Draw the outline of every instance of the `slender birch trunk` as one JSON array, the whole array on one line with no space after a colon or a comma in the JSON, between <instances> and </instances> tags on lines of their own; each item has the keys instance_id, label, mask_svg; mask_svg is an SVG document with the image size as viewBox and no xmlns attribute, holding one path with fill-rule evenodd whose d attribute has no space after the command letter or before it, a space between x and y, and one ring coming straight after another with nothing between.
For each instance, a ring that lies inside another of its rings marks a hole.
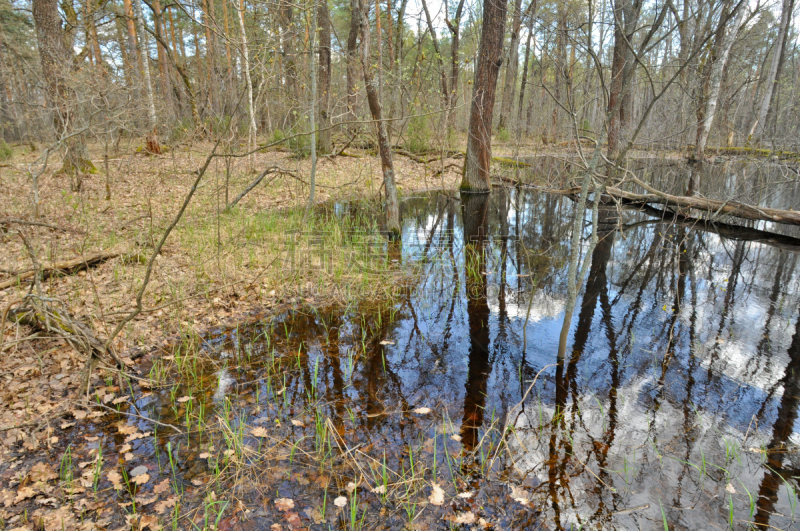
<instances>
[{"instance_id":1,"label":"slender birch trunk","mask_svg":"<svg viewBox=\"0 0 800 531\"><path fill-rule=\"evenodd\" d=\"M782 53L794 4L794 0L783 0L781 18L777 39L773 48L773 53L772 60L766 81L765 89L759 112L756 120L752 126L748 137L759 139L764 134L767 117L772 101L772 97L775 90L775 86L778 82L777 75L779 68Z\"/></svg>"},{"instance_id":2,"label":"slender birch trunk","mask_svg":"<svg viewBox=\"0 0 800 531\"><path fill-rule=\"evenodd\" d=\"M256 131L256 126L255 113L253 99L253 88L250 68L248 44L244 20L245 7L244 0L239 0L238 12L240 28L242 40L242 48L244 63L243 67L248 93L248 108L250 121L248 135L248 150L252 152L254 148ZM248 159L251 171L254 166L254 154L251 153Z\"/></svg>"},{"instance_id":3,"label":"slender birch trunk","mask_svg":"<svg viewBox=\"0 0 800 531\"><path fill-rule=\"evenodd\" d=\"M138 43L138 54L141 59L143 76L148 108L148 123L149 131L146 142L148 151L155 154L161 153L158 137L157 124L157 116L155 106L150 72L149 59L149 53L147 53L147 40L144 25L143 13L141 4L141 0L134 0L135 17L139 36Z\"/></svg>"},{"instance_id":4,"label":"slender birch trunk","mask_svg":"<svg viewBox=\"0 0 800 531\"><path fill-rule=\"evenodd\" d=\"M728 29L722 41L718 56L712 65L709 80L709 91L705 107L703 120L699 125L694 156L695 160L702 161L704 157L704 153L711 127L713 123L719 97L724 71L726 67L729 53L736 38L746 10L744 5L739 5L739 11L732 25Z\"/></svg>"}]
</instances>

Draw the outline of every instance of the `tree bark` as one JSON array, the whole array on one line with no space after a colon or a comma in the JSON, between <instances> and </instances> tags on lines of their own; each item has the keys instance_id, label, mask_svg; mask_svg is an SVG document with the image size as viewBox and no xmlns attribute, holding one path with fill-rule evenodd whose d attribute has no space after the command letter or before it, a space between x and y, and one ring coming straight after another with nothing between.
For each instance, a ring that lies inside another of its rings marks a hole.
<instances>
[{"instance_id":1,"label":"tree bark","mask_svg":"<svg viewBox=\"0 0 800 531\"><path fill-rule=\"evenodd\" d=\"M356 121L357 85L357 50L359 30L361 22L360 17L360 9L359 0L350 0L350 6L351 22L348 35L346 52L347 54L347 101L348 121ZM355 127L352 123L349 128L354 131Z\"/></svg>"},{"instance_id":2,"label":"tree bark","mask_svg":"<svg viewBox=\"0 0 800 531\"><path fill-rule=\"evenodd\" d=\"M161 152L158 136L158 121L156 112L150 71L149 54L147 51L147 41L141 4L141 0L134 0L134 4L135 16L138 28L140 39L138 39L139 55L141 59L145 93L147 101L148 111L148 121L149 131L146 140L148 151L154 154L160 154Z\"/></svg>"},{"instance_id":3,"label":"tree bark","mask_svg":"<svg viewBox=\"0 0 800 531\"><path fill-rule=\"evenodd\" d=\"M739 11L730 27L725 28L726 24L722 28L724 35L719 45L717 54L713 61L708 79L708 91L703 113L703 119L698 125L696 144L694 156L694 160L703 161L704 153L710 130L713 123L719 97L723 76L731 47L735 41L746 10L744 4L739 4ZM729 20L729 16L725 21Z\"/></svg>"},{"instance_id":4,"label":"tree bark","mask_svg":"<svg viewBox=\"0 0 800 531\"><path fill-rule=\"evenodd\" d=\"M610 89L607 111L608 115L608 159L615 160L618 156L622 130L630 118L630 100L627 96L636 67L636 59L631 49L642 6L642 0L615 0L614 7L614 41L612 61Z\"/></svg>"},{"instance_id":5,"label":"tree bark","mask_svg":"<svg viewBox=\"0 0 800 531\"><path fill-rule=\"evenodd\" d=\"M318 70L319 76L319 125L320 129L319 136L319 152L324 155L332 152L331 123L329 104L331 80L331 31L330 14L327 0L317 0L319 4L317 13L319 32L319 66Z\"/></svg>"},{"instance_id":6,"label":"tree bark","mask_svg":"<svg viewBox=\"0 0 800 531\"><path fill-rule=\"evenodd\" d=\"M794 6L794 0L783 0L781 17L778 35L773 50L772 60L766 81L763 97L755 123L751 127L750 136L760 140L763 135L770 107L773 102L773 95L775 91L775 87L778 81L777 76L781 60L782 52L788 31L789 23Z\"/></svg>"},{"instance_id":7,"label":"tree bark","mask_svg":"<svg viewBox=\"0 0 800 531\"><path fill-rule=\"evenodd\" d=\"M513 102L515 96L518 68L519 53L518 53L522 15L521 11L522 5L521 0L514 0L514 11L512 19L511 37L509 46L507 62L500 113L498 123L498 130L509 128L508 119L512 112Z\"/></svg>"},{"instance_id":8,"label":"tree bark","mask_svg":"<svg viewBox=\"0 0 800 531\"><path fill-rule=\"evenodd\" d=\"M483 0L483 22L472 96L464 172L460 190L470 192L488 192L490 188L491 136L497 78L502 59L502 49L507 7L507 0Z\"/></svg>"},{"instance_id":9,"label":"tree bark","mask_svg":"<svg viewBox=\"0 0 800 531\"><path fill-rule=\"evenodd\" d=\"M248 43L244 20L245 7L244 0L239 0L239 4L238 15L242 40L242 50L244 63L243 66L248 94L248 106L249 118L248 141L248 150L252 152L255 144L255 138L257 130L253 97L253 87L250 69L250 65ZM252 169L254 162L254 155L251 154L249 158L250 169Z\"/></svg>"},{"instance_id":10,"label":"tree bark","mask_svg":"<svg viewBox=\"0 0 800 531\"><path fill-rule=\"evenodd\" d=\"M95 169L87 157L84 140L81 135L76 134L76 114L74 110L76 95L74 88L70 85L69 70L72 54L66 46L62 29L62 21L59 14L56 0L35 0L31 3L43 76L46 84L46 97L48 104L54 111L55 128L60 140L65 143L66 151L62 171L70 175L80 174ZM80 184L79 178L73 186L76 190Z\"/></svg>"},{"instance_id":11,"label":"tree bark","mask_svg":"<svg viewBox=\"0 0 800 531\"><path fill-rule=\"evenodd\" d=\"M372 117L377 129L379 150L384 181L385 197L386 229L390 240L396 240L400 238L399 207L393 162L392 148L389 141L385 123L382 117L382 109L375 79L372 72L373 68L370 62L370 35L368 11L368 0L360 0L357 9L357 13L361 21L361 58L368 103Z\"/></svg>"}]
</instances>

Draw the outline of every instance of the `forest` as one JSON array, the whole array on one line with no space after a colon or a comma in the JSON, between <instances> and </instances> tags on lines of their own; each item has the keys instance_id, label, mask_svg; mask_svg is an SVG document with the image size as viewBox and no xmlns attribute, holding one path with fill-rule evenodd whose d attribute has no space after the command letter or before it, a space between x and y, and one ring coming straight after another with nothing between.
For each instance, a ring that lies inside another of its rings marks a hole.
<instances>
[{"instance_id":1,"label":"forest","mask_svg":"<svg viewBox=\"0 0 800 531\"><path fill-rule=\"evenodd\" d=\"M800 259L800 50L792 0L0 0L0 530L298 530L793 529L800 518Z\"/></svg>"}]
</instances>

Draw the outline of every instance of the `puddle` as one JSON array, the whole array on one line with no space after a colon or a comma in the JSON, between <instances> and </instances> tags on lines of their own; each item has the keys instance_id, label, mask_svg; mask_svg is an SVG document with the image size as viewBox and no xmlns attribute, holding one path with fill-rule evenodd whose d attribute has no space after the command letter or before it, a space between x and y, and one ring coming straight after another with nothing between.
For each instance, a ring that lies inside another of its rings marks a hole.
<instances>
[{"instance_id":1,"label":"puddle","mask_svg":"<svg viewBox=\"0 0 800 531\"><path fill-rule=\"evenodd\" d=\"M794 429L800 403L800 291L797 244L790 231L779 237L709 225L691 226L612 206L600 206L597 244L568 332L567 352L561 360L557 354L567 298L566 280L573 202L563 197L522 190L495 190L490 197L437 194L408 198L403 204L403 242L396 245L374 240L362 250L391 269L413 265L417 282L390 287L391 297L380 303L354 301L345 309L289 310L268 320L202 337L199 350L181 350L154 365L151 375L158 384L135 391L136 401L108 405L142 418L120 416L122 432L108 423L113 414L72 427L76 450L101 447L107 463L119 461L127 473L144 464L151 478L138 488L139 510L169 522L173 515L237 528L384 529L416 528L595 529L694 529L790 527L797 517L800 434ZM117 503L131 503L130 487L115 492L104 475L98 488ZM176 503L165 508L141 503L154 494ZM351 209L338 206L328 215L345 217Z\"/></svg>"}]
</instances>

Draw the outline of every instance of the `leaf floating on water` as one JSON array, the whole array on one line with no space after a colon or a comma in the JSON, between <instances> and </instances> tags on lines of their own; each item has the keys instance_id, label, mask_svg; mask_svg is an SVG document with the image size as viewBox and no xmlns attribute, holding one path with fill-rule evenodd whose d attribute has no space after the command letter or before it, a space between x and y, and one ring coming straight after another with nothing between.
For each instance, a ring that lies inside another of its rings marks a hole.
<instances>
[{"instance_id":1,"label":"leaf floating on water","mask_svg":"<svg viewBox=\"0 0 800 531\"><path fill-rule=\"evenodd\" d=\"M262 427L256 427L251 430L251 435L255 437L263 438L268 437L268 433L266 429Z\"/></svg>"},{"instance_id":2,"label":"leaf floating on water","mask_svg":"<svg viewBox=\"0 0 800 531\"><path fill-rule=\"evenodd\" d=\"M87 412L83 410L73 410L72 413L73 417L77 420L82 420L86 418L88 416L88 412Z\"/></svg>"},{"instance_id":3,"label":"leaf floating on water","mask_svg":"<svg viewBox=\"0 0 800 531\"><path fill-rule=\"evenodd\" d=\"M462 437L461 436L457 434L453 434L450 438L455 441L459 442L462 441Z\"/></svg>"},{"instance_id":4,"label":"leaf floating on water","mask_svg":"<svg viewBox=\"0 0 800 531\"><path fill-rule=\"evenodd\" d=\"M132 471L131 469L130 475L131 477L135 477L144 474L148 472L148 467L141 465L142 466L135 467Z\"/></svg>"},{"instance_id":5,"label":"leaf floating on water","mask_svg":"<svg viewBox=\"0 0 800 531\"><path fill-rule=\"evenodd\" d=\"M280 511L287 511L294 508L295 503L292 499L288 498L279 498L274 501L276 508Z\"/></svg>"},{"instance_id":6,"label":"leaf floating on water","mask_svg":"<svg viewBox=\"0 0 800 531\"><path fill-rule=\"evenodd\" d=\"M127 435L133 434L137 432L138 428L133 425L121 424L117 426L117 429L120 434Z\"/></svg>"},{"instance_id":7,"label":"leaf floating on water","mask_svg":"<svg viewBox=\"0 0 800 531\"><path fill-rule=\"evenodd\" d=\"M112 401L112 404L117 405L123 403L123 402L127 402L128 398L127 396L122 396L117 398Z\"/></svg>"},{"instance_id":8,"label":"leaf floating on water","mask_svg":"<svg viewBox=\"0 0 800 531\"><path fill-rule=\"evenodd\" d=\"M377 494L386 494L387 490L385 485L381 485L372 489L371 492Z\"/></svg>"},{"instance_id":9,"label":"leaf floating on water","mask_svg":"<svg viewBox=\"0 0 800 531\"><path fill-rule=\"evenodd\" d=\"M457 515L455 522L457 524L471 524L475 523L476 519L475 514L470 511Z\"/></svg>"},{"instance_id":10,"label":"leaf floating on water","mask_svg":"<svg viewBox=\"0 0 800 531\"><path fill-rule=\"evenodd\" d=\"M109 481L110 481L112 485L115 490L121 490L122 486L122 477L119 473L114 470L108 472L106 476Z\"/></svg>"},{"instance_id":11,"label":"leaf floating on water","mask_svg":"<svg viewBox=\"0 0 800 531\"><path fill-rule=\"evenodd\" d=\"M346 490L348 494L352 494L354 490L355 490L357 486L356 483L352 482L348 482L346 486Z\"/></svg>"},{"instance_id":12,"label":"leaf floating on water","mask_svg":"<svg viewBox=\"0 0 800 531\"><path fill-rule=\"evenodd\" d=\"M159 494L163 493L169 490L170 484L170 483L169 479L164 479L164 480L154 486L154 490L153 488L154 493Z\"/></svg>"},{"instance_id":13,"label":"leaf floating on water","mask_svg":"<svg viewBox=\"0 0 800 531\"><path fill-rule=\"evenodd\" d=\"M211 457L211 454L207 452L202 452L204 453L200 453L198 457L201 459L207 459Z\"/></svg>"},{"instance_id":14,"label":"leaf floating on water","mask_svg":"<svg viewBox=\"0 0 800 531\"><path fill-rule=\"evenodd\" d=\"M439 506L443 505L445 500L444 497L445 493L439 484L434 482L432 485L432 492L429 498L430 503L434 505Z\"/></svg>"},{"instance_id":15,"label":"leaf floating on water","mask_svg":"<svg viewBox=\"0 0 800 531\"><path fill-rule=\"evenodd\" d=\"M731 494L736 494L736 491L732 484L730 482L726 484L725 490Z\"/></svg>"},{"instance_id":16,"label":"leaf floating on water","mask_svg":"<svg viewBox=\"0 0 800 531\"><path fill-rule=\"evenodd\" d=\"M347 498L344 496L338 496L334 501L334 505L341 508L345 507L347 504Z\"/></svg>"},{"instance_id":17,"label":"leaf floating on water","mask_svg":"<svg viewBox=\"0 0 800 531\"><path fill-rule=\"evenodd\" d=\"M155 511L159 513L164 513L168 509L175 506L178 500L178 496L172 496L166 500L159 502L155 505Z\"/></svg>"},{"instance_id":18,"label":"leaf floating on water","mask_svg":"<svg viewBox=\"0 0 800 531\"><path fill-rule=\"evenodd\" d=\"M61 429L64 430L73 426L77 423L74 422L65 422L60 425Z\"/></svg>"},{"instance_id":19,"label":"leaf floating on water","mask_svg":"<svg viewBox=\"0 0 800 531\"><path fill-rule=\"evenodd\" d=\"M178 404L179 403L184 403L189 401L193 399L193 397L191 396L184 396L177 399Z\"/></svg>"},{"instance_id":20,"label":"leaf floating on water","mask_svg":"<svg viewBox=\"0 0 800 531\"><path fill-rule=\"evenodd\" d=\"M530 500L530 495L524 488L513 485L510 485L511 491L511 498L523 505L527 505Z\"/></svg>"},{"instance_id":21,"label":"leaf floating on water","mask_svg":"<svg viewBox=\"0 0 800 531\"><path fill-rule=\"evenodd\" d=\"M460 498L461 498L465 499L473 497L475 494L475 492L473 491L466 491L468 492L463 492L456 495Z\"/></svg>"},{"instance_id":22,"label":"leaf floating on water","mask_svg":"<svg viewBox=\"0 0 800 531\"><path fill-rule=\"evenodd\" d=\"M421 407L413 410L413 412L422 415L431 413L431 409L426 407Z\"/></svg>"},{"instance_id":23,"label":"leaf floating on water","mask_svg":"<svg viewBox=\"0 0 800 531\"><path fill-rule=\"evenodd\" d=\"M150 475L145 473L137 476L132 479L132 482L140 486L146 484L150 479Z\"/></svg>"},{"instance_id":24,"label":"leaf floating on water","mask_svg":"<svg viewBox=\"0 0 800 531\"><path fill-rule=\"evenodd\" d=\"M305 424L301 421L296 419L292 419L291 421L292 425L296 426L297 427L305 427Z\"/></svg>"},{"instance_id":25,"label":"leaf floating on water","mask_svg":"<svg viewBox=\"0 0 800 531\"><path fill-rule=\"evenodd\" d=\"M384 346L389 345L395 345L395 342L390 340L383 340L379 343Z\"/></svg>"}]
</instances>

